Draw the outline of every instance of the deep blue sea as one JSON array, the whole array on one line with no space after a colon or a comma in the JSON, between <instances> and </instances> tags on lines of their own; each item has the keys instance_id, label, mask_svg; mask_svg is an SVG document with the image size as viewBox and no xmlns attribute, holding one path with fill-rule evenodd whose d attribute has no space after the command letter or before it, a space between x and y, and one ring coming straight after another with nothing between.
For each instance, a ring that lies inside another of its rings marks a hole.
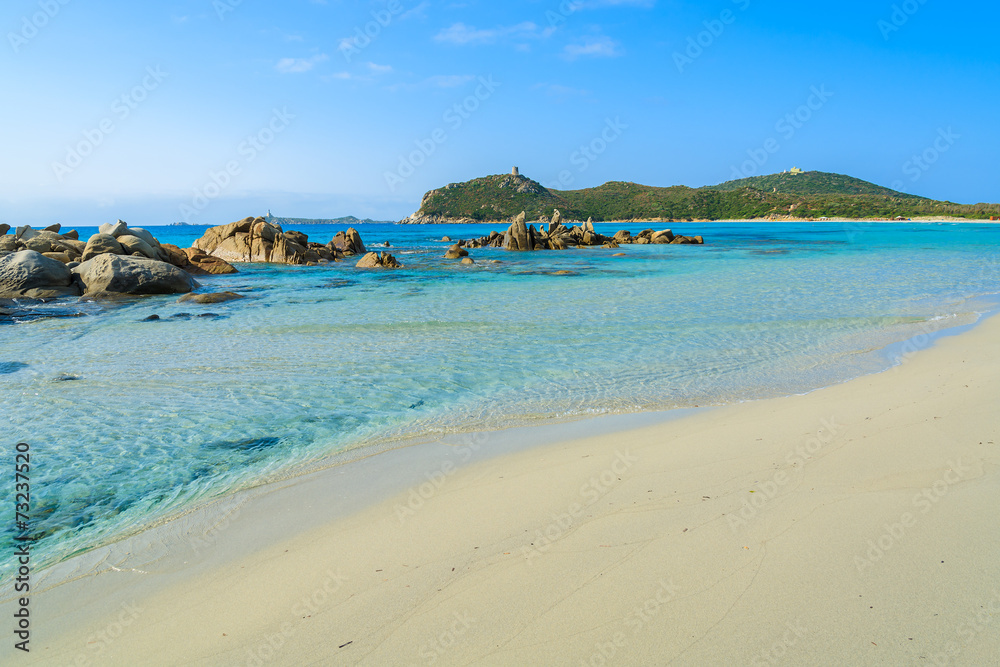
<instances>
[{"instance_id":1,"label":"deep blue sea","mask_svg":"<svg viewBox=\"0 0 1000 667\"><path fill-rule=\"evenodd\" d=\"M1000 224L824 223L689 223L668 225L677 233L705 236L705 246L653 245L521 253L492 249L473 250L474 267L443 259L442 234L455 239L485 235L503 225L435 226L359 225L369 250L387 240L404 269L359 270L352 261L317 267L246 265L235 275L199 278L205 291L236 290L245 300L202 307L165 296L112 304L66 301L35 307L35 314L74 315L0 324L0 377L5 477L12 479L14 443L30 442L35 568L126 536L218 496L314 468L333 453L410 438L605 414L713 405L806 391L886 368L892 363L883 348L914 336L976 321L1000 290ZM150 228L160 240L188 247L205 227ZM5 514L2 550L12 548L14 486L0 485ZM315 241L327 242L341 226L299 227ZM601 232L668 227L661 224L596 225ZM3 558L0 569L6 575L13 558ZM84 240L96 229L79 228Z\"/></svg>"}]
</instances>

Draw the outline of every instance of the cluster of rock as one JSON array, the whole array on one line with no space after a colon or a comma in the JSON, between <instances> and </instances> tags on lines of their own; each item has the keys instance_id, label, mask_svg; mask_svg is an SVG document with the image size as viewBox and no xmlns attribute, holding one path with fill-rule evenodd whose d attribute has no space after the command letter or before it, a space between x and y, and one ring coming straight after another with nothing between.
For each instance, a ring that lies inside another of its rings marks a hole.
<instances>
[{"instance_id":1,"label":"cluster of rock","mask_svg":"<svg viewBox=\"0 0 1000 667\"><path fill-rule=\"evenodd\" d=\"M316 265L321 263L338 261L344 257L367 253L366 249L357 231L353 228L340 232L327 244L309 242L306 234L295 231L285 232L279 224L269 222L263 217L249 217L240 221L221 226L211 228L200 238L194 242L193 246L207 255L230 262L266 262L299 265Z\"/></svg>"},{"instance_id":2,"label":"cluster of rock","mask_svg":"<svg viewBox=\"0 0 1000 667\"><path fill-rule=\"evenodd\" d=\"M577 226L565 226L559 211L555 210L551 219L544 218L539 228L525 222L526 214L523 212L516 216L503 234L493 231L488 236L461 242L458 247L496 247L514 251L559 250L571 247L585 247L598 246L615 249L624 244L704 244L701 236L690 237L673 234L670 229L657 231L648 229L633 237L628 230L620 230L611 238L595 231L592 218ZM453 253L454 247L445 258L459 258Z\"/></svg>"},{"instance_id":3,"label":"cluster of rock","mask_svg":"<svg viewBox=\"0 0 1000 667\"><path fill-rule=\"evenodd\" d=\"M633 238L628 230L621 230L614 235L611 239L617 244L676 244L699 245L704 243L703 236L694 236L674 235L670 229L655 231L652 229L646 229Z\"/></svg>"},{"instance_id":4,"label":"cluster of rock","mask_svg":"<svg viewBox=\"0 0 1000 667\"><path fill-rule=\"evenodd\" d=\"M131 295L188 293L200 286L192 276L233 273L237 270L228 262L269 262L286 264L309 265L338 261L347 256L364 255L358 266L392 268L401 266L390 253L368 253L358 232L353 228L338 232L328 244L310 243L306 234L287 230L260 217L250 217L238 222L211 228L188 249L160 242L148 231L140 227L129 227L124 221L103 225L84 244L75 230L61 235L60 224L36 231L29 226L19 227L11 235L9 225L0 225L0 298L51 298L77 296L126 294Z\"/></svg>"},{"instance_id":5,"label":"cluster of rock","mask_svg":"<svg viewBox=\"0 0 1000 667\"><path fill-rule=\"evenodd\" d=\"M186 293L198 286L191 273L202 274L235 271L231 266L218 266L212 263L209 270L194 262L186 252L175 246L160 243L149 231L139 227L129 228L125 222L104 225L85 243L80 241L76 230L61 234L59 225L53 225L42 230L34 230L30 226L18 227L13 235L7 234L10 228L6 224L0 227L0 298L46 298L70 296L114 294L153 294Z\"/></svg>"},{"instance_id":6,"label":"cluster of rock","mask_svg":"<svg viewBox=\"0 0 1000 667\"><path fill-rule=\"evenodd\" d=\"M368 252L356 264L356 268L402 268L403 265L398 262L394 256L386 252L381 253L373 252Z\"/></svg>"}]
</instances>

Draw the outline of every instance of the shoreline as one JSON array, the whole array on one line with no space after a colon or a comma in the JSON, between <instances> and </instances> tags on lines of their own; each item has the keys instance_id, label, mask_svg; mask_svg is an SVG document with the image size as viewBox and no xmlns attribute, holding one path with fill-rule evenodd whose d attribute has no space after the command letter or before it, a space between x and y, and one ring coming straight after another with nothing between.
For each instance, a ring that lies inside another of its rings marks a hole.
<instances>
[{"instance_id":1,"label":"shoreline","mask_svg":"<svg viewBox=\"0 0 1000 667\"><path fill-rule=\"evenodd\" d=\"M106 568L103 574L86 576L78 573L81 577L74 582L47 592L38 593L35 612L40 618L45 616L45 609L63 609L59 622L45 620L46 629L52 631L51 642L38 635L39 645L60 645L59 656L69 656L74 645L78 654L83 651L83 656L90 652L86 650L86 643L80 648L81 624L85 625L85 619L103 616L112 613L121 599L150 599L151 608L169 607L189 595L195 580L217 592L221 597L214 604L212 617L217 613L224 617L228 608L230 624L233 621L231 605L225 600L228 593L223 594L217 586L221 579L236 585L236 595L248 595L247 588L255 586L250 580L258 577L234 579L233 570L252 568L258 573L268 573L261 581L269 581L272 575L283 581L289 590L301 589L303 583L300 579L303 568L306 571L311 567L310 563L324 560L312 549L312 545L322 542L331 548L330 535L351 534L360 538L360 543L371 547L378 545L381 549L372 549L367 553L382 562L386 555L398 550L403 555L414 549L425 555L443 549L452 559L467 563L463 570L463 578L476 579L475 573L488 571L489 569L500 567L503 577L510 577L524 585L530 581L532 586L538 583L535 576L540 573L531 569L531 564L550 561L549 556L560 553L563 550L556 547L576 540L583 540L585 536L575 537L577 534L586 532L583 529L596 530L602 522L610 518L604 511L605 501L619 494L618 482L610 479L606 487L600 485L590 490L598 493L595 503L585 505L586 510L598 516L579 517L580 525L569 525L564 531L557 526L555 532L559 537L535 552L530 550L527 554L508 550L499 554L495 548L487 555L465 553L466 550L458 548L459 536L448 532L448 524L456 519L466 519L459 522L475 534L481 533L476 525L467 523L474 518L471 507L482 507L484 502L488 508L499 504L506 507L506 495L497 495L497 488L518 482L486 481L495 473L516 472L515 480L524 477L538 478L543 486L529 485L526 487L522 483L518 490L521 494L527 494L532 500L515 496L513 516L493 517L489 512L482 517L489 521L501 522L508 529L501 532L508 537L506 542L500 541L509 545L511 538L516 544L519 531L510 529L514 526L530 526L528 529L530 535L531 526L540 530L550 529L555 519L551 518L560 514L571 517L565 520L573 524L575 519L569 510L575 502L581 504L578 482L586 482L588 476L574 477L572 474L568 486L566 481L566 469L575 469L582 465L578 458L568 451L587 451L588 455L604 459L603 469L597 471L602 475L617 459L619 469L627 464L629 459L615 458L615 451L620 450L620 442L625 437L631 442L643 442L652 439L661 440L664 437L678 437L690 439L698 433L713 432L720 428L715 422L717 421L729 421L735 416L739 427L735 431L745 430L745 421L766 430L776 430L787 434L788 428L784 423L774 424L774 414L782 412L782 405L799 403L831 403L826 397L835 394L841 404L857 402L854 389L864 385L889 385L896 396L902 389L898 385L908 383L903 377L913 375L915 368L932 366L932 374L940 375L941 368L933 369L933 357L952 356L972 353L986 354L997 365L996 344L989 339L989 334L984 334L988 329L994 333L1000 329L1000 319L983 316L980 322L969 331L961 333L959 336L948 336L943 332L932 348L923 351L919 354L903 358L902 366L894 366L890 370L870 376L866 376L801 395L735 404L700 413L666 421L641 428L622 431L612 429L612 433L581 438L579 434L567 441L564 437L548 444L531 444L519 451L498 452L491 446L489 449L494 453L480 461L470 455L464 465L446 468L446 464L457 456L461 456L461 447L469 448L473 442L462 443L461 441L453 444L448 457L443 455L448 444L432 443L415 447L407 447L357 462L317 472L311 481L312 475L288 480L268 489L256 489L248 493L257 496L249 499L257 508L270 504L271 510L272 534L275 521L281 523L280 516L294 513L295 503L288 503L289 494L298 491L297 502L300 510L317 503L320 498L315 489L310 490L310 483L315 487L316 483L312 481L330 470L343 477L360 467L368 467L368 479L378 479L380 465L382 475L387 468L399 471L400 467L395 464L401 461L413 464L415 459L413 458L419 449L425 456L424 463L437 461L437 465L431 467L432 477L445 480L437 487L430 487L429 497L414 512L413 515L403 512L402 519L398 516L400 507L407 508L414 503L411 497L407 503L401 504L399 496L384 498L367 507L341 508L340 516L326 516L311 527L299 527L304 529L295 536L270 535L273 539L261 541L268 531L267 522L250 518L260 513L247 511L242 504L224 505L223 509L229 508L228 515L225 510L219 520L227 524L224 531L213 533L207 556L203 557L202 564L193 570L182 562L174 566L176 569L167 568L157 571L155 568L160 564L155 558L150 569L136 567L130 563L101 561L109 556L105 554L95 562L107 562L112 568ZM348 576L348 581L369 581L356 590L349 587L349 590L355 590L350 598L337 597L338 605L349 605L354 596L373 596L378 599L380 605L388 605L391 609L406 605L397 596L407 597L410 594L393 585L381 586L371 578L371 573L365 574L361 563L347 555L340 562L354 563L355 568L362 568ZM729 475L721 475L718 480L715 474L704 474L704 468L720 463L719 461L700 461L706 454L698 447L681 448L679 451L665 454L663 452L651 452L648 457L657 460L665 457L683 465L685 463L700 463L689 470L711 489L722 490L724 496L732 496L734 490L726 488L726 482L722 482L721 479L729 479L731 484L733 478ZM616 539L597 540L609 543L595 545L585 540L583 543L585 553L590 554L586 560L603 560L599 557L602 548L622 554L630 551L625 545L632 542L620 533L629 532L629 522L618 522L623 524L619 526L606 526L604 530L611 532ZM394 576L382 584L392 581L397 583L403 579L410 581L411 574L420 585L424 595L433 600L436 596L428 587L428 581L423 581L423 576L417 576L415 572L401 568L411 567L408 561L422 562L418 555L406 556L401 566L399 563L393 565ZM734 450L724 439L710 439L706 449L723 456L721 463L732 464L734 453L737 460L755 457L763 452L743 452L741 449ZM688 498L678 510L683 510L680 514L691 524L701 513L697 498ZM671 496L661 497L662 492L657 492L658 506L648 511L656 514L659 511L664 522L677 518L672 516L671 510L674 508L663 504ZM778 472L771 472L771 464L748 467L762 477L765 485L769 481L773 484L778 484ZM282 611L273 613L271 618L266 610L255 612L263 623L264 620L277 622L277 627L281 625L281 618L290 617L287 608L279 604L276 608ZM131 654L131 651L145 649L156 644L138 640L143 635L137 632L130 642L124 634L121 643L130 646L128 652L119 655ZM294 559L299 564L299 570L293 568L286 572L284 566L279 573L268 570L267 562ZM255 629L244 627L238 635L253 646L256 631L264 632L264 625L253 625ZM907 467L910 464L898 456L879 461L882 466L890 469L898 464ZM728 540L717 541L712 543L720 550L732 557L750 556L738 552L734 555L729 548ZM381 618L378 612L355 610L367 619L368 622L377 626ZM413 525L420 525L419 532L428 531L442 539L429 544L427 537L413 534ZM703 528L722 521L727 512L717 513L702 518L707 519L707 523L702 524ZM555 469L548 469L549 474L539 478L537 468L544 467L546 461L558 461L559 465ZM66 606L57 604L59 599L72 599L78 602L89 598L89 604L68 605L72 612L65 612ZM626 467L618 481L629 480L633 464L641 469L644 456L638 458L641 460ZM395 488L397 493L401 483L404 490L407 483L415 485L410 489L419 488L419 473L415 482L412 475L409 480L396 480ZM389 632L386 636L386 641L393 636L400 640L405 636L410 638L404 641L415 641L413 632ZM979 456L985 466L987 460L996 463L996 450L992 449L992 455L982 456L983 450L975 450L973 445L973 454ZM601 586L594 581L580 588L578 594L585 597L592 596L587 591ZM324 609L324 618L339 618L337 604ZM240 546L267 544L255 554L253 549L240 555ZM457 495L466 498L467 503L444 503L448 496ZM669 470L656 469L648 471L652 476L671 477ZM458 653L448 655L445 661L450 664L453 660L465 659L471 654L462 653L464 657L460 658ZM372 521L390 531L387 535L381 535L372 528ZM348 489L341 494L342 500L357 500L357 496ZM306 558L304 561L295 555L281 555L304 551L312 554L312 559ZM633 503L648 499L639 491L632 493ZM535 504L540 508L555 510L547 519L543 510L539 518ZM633 583L637 583L634 579L646 581L634 572L624 578ZM882 391L872 397L875 402L885 401L882 395L890 391ZM424 559L423 566L433 569L432 564L439 561L434 559ZM559 643L552 638L562 635L554 630L546 643ZM851 423L850 426L863 430L866 425L862 421ZM962 371L984 374L984 369L963 368ZM352 661L358 660L358 654L345 654L345 660ZM973 339L980 339L982 349L967 349L974 346ZM980 402L989 402L996 394L979 397ZM474 597L480 605L489 603L489 598ZM980 522L988 522L988 511L981 512ZM341 649L335 646L323 655L334 655ZM933 443L920 443L925 450L934 450ZM852 461L839 461L845 470L851 467ZM142 616L136 621L136 627L146 627ZM554 574L560 581L566 581L567 573ZM962 412L968 412L970 407L974 413L975 406L959 406ZM983 427L983 419L989 420L987 408L985 417L980 416L978 424ZM151 537L148 531L129 539ZM516 619L505 618L505 628L513 622L516 625ZM711 506L714 498L710 493L707 500L701 500ZM860 653L853 657L863 662L870 659L862 657ZM680 478L674 479L674 483L684 486L684 480ZM161 543L153 545L163 550L169 545ZM920 387L921 391L933 391L939 388ZM402 535L393 536L393 533L405 533L410 539L402 539ZM495 655L491 658L494 662L506 663ZM798 411L791 411L792 422L797 417ZM656 586L652 580L645 583L652 585L652 591L654 594ZM864 457L868 453L866 450L854 452ZM552 560L562 561L571 554L562 554L561 558ZM538 593L524 593L532 600ZM981 468L983 476L975 479L985 479L986 468ZM753 447L753 443L760 441L748 440L745 444ZM528 517L536 516L534 522L525 522ZM684 567L697 567L683 560ZM498 475L500 479L510 477L509 473ZM634 538L644 540L642 531ZM528 562L528 571L523 571L524 561ZM509 599L509 594L501 593L500 598ZM476 543L487 542L483 535ZM794 527L785 521L787 531ZM210 600L201 604L210 606L214 603ZM578 425L585 425L590 421L575 422ZM628 651L628 646L620 647L623 653ZM673 617L673 612L663 614L665 617ZM810 461L808 470L813 470L814 464ZM740 478L740 469L732 471ZM291 547L284 553L281 546ZM837 451L847 447L843 442ZM482 659L491 654L478 654ZM904 424L904 428L912 428L912 424ZM894 410L891 404L885 413ZM757 489L766 495L766 488ZM438 572L435 576L449 578ZM600 615L600 609L590 611ZM473 644L480 645L481 650L483 643L478 641ZM748 547L746 551L754 551L756 548ZM521 629L521 633L528 632L526 627ZM734 432L730 424L730 438ZM355 540L348 540L348 544L355 544ZM967 443L961 448L968 449L970 447ZM733 566L742 560L727 564ZM305 653L294 654L304 658ZM208 645L198 644L205 650ZM895 470L891 476L901 474ZM570 504L563 502L568 496ZM489 583L493 579L488 577L485 583ZM984 425L995 430L992 424ZM390 459L396 458L396 463L391 463ZM807 516L797 516L804 521ZM283 652L281 662L287 657ZM902 475L902 479L914 471ZM790 508L793 516L796 516L793 508ZM757 522L751 528L759 528ZM132 570L141 570L146 575ZM562 501L555 499L562 495ZM410 657L417 656L417 650ZM664 654L657 653L657 659ZM736 437L741 440L746 440L738 435ZM834 416L834 424L839 418ZM706 532L714 532L706 527ZM711 595L709 601L715 603ZM301 634L306 634L304 626ZM388 632L384 627L380 632ZM236 636L226 632L226 636ZM613 545L620 542L618 548ZM230 657L236 654L226 653ZM42 653L51 657L51 653ZM749 544L752 540L744 539ZM861 439L868 438L862 434ZM797 519L793 518L792 523L795 523ZM728 513L732 515L732 507ZM540 541L544 541L544 533ZM237 566L237 562L245 564ZM779 535L772 536L775 540ZM829 409L819 411L829 412ZM996 389L996 382L992 388ZM279 496L285 495L283 500ZM689 664L682 660L682 664ZM694 516L687 515L693 512ZM152 641L149 636L146 640ZM646 538L654 539L647 535ZM153 581L159 579L159 583Z\"/></svg>"},{"instance_id":2,"label":"shoreline","mask_svg":"<svg viewBox=\"0 0 1000 667\"><path fill-rule=\"evenodd\" d=\"M124 552L135 558L132 548L122 544L148 544L147 536L156 536L160 531L169 536L178 524L185 531L203 520L211 523L214 519L202 519L218 506L241 506L255 497L317 476L330 475L344 466L360 465L367 460L381 457L382 470L393 471L393 466L385 461L392 457L404 458L398 453L402 450L422 451L442 444L459 447L472 445L473 454L468 463L494 458L533 447L576 438L589 433L612 430L627 431L651 423L667 422L702 411L746 403L805 395L870 375L889 371L908 356L933 346L937 340L970 330L994 314L1000 314L1000 294L980 297L985 310L972 310L975 321L952 324L942 329L930 330L926 327L908 338L888 343L884 347L856 351L886 366L876 371L854 369L861 374L837 379L829 383L796 390L777 390L769 396L745 397L732 403L712 402L699 405L650 406L589 414L579 413L521 418L493 429L457 431L444 434L422 433L357 444L270 475L242 488L226 490L220 496L202 500L191 506L133 527L83 552L46 565L38 573L57 586L93 564L116 561ZM381 498L370 489L354 488L338 497L338 502L347 502L351 507L364 508ZM5 589L0 589L0 601L8 601ZM488 450L480 452L480 445L491 442ZM389 477L397 482L405 477L397 474ZM302 527L289 527L294 532L301 532ZM227 517L231 510L222 510Z\"/></svg>"}]
</instances>

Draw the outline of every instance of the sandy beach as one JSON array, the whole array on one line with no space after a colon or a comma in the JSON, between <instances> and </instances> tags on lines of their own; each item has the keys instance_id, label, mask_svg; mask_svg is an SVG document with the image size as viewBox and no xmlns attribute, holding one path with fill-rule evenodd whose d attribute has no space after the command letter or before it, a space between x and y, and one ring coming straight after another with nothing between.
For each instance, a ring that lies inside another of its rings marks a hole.
<instances>
[{"instance_id":1,"label":"sandy beach","mask_svg":"<svg viewBox=\"0 0 1000 667\"><path fill-rule=\"evenodd\" d=\"M994 515L1000 495L997 401L1000 396L1000 319L994 317L959 335L942 338L929 350L907 355L895 369L803 395L728 406L633 430L557 442L462 466L460 457L423 460L422 483L290 536L265 541L266 526L311 508L282 500L295 483L243 505L237 527L218 531L198 566L129 573L109 568L35 595L32 651L23 664L301 665L338 664L657 665L760 664L994 664L1000 652L1000 537ZM64 609L69 598L75 611L58 623L45 610Z\"/></svg>"}]
</instances>

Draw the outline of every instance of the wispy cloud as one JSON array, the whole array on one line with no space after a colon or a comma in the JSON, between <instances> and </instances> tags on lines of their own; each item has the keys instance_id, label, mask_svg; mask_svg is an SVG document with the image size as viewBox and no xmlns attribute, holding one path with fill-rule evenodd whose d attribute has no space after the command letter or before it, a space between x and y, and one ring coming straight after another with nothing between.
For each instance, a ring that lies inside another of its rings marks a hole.
<instances>
[{"instance_id":1,"label":"wispy cloud","mask_svg":"<svg viewBox=\"0 0 1000 667\"><path fill-rule=\"evenodd\" d=\"M373 73L378 74L385 74L389 73L393 71L393 67L390 65L379 65L373 62L368 62L367 65L368 69Z\"/></svg>"},{"instance_id":2,"label":"wispy cloud","mask_svg":"<svg viewBox=\"0 0 1000 667\"><path fill-rule=\"evenodd\" d=\"M430 6L430 2L426 0L414 7L406 11L400 15L400 20L405 20L413 18L426 18L426 11Z\"/></svg>"},{"instance_id":3,"label":"wispy cloud","mask_svg":"<svg viewBox=\"0 0 1000 667\"><path fill-rule=\"evenodd\" d=\"M430 89L435 88L453 88L461 86L476 79L474 75L435 75L414 83L398 83L386 87L386 89L393 92L398 91L413 91Z\"/></svg>"},{"instance_id":4,"label":"wispy cloud","mask_svg":"<svg viewBox=\"0 0 1000 667\"><path fill-rule=\"evenodd\" d=\"M551 96L563 97L574 96L586 96L591 95L591 91L584 89L579 89L559 84L539 83L532 86L532 90L539 90L544 92Z\"/></svg>"},{"instance_id":5,"label":"wispy cloud","mask_svg":"<svg viewBox=\"0 0 1000 667\"><path fill-rule=\"evenodd\" d=\"M533 22L525 22L510 26L500 26L489 29L478 29L460 22L442 30L434 37L435 41L457 45L478 44L491 44L507 40L518 41L528 39L543 39L549 37L556 29L549 27L543 29Z\"/></svg>"},{"instance_id":6,"label":"wispy cloud","mask_svg":"<svg viewBox=\"0 0 1000 667\"><path fill-rule=\"evenodd\" d=\"M325 82L328 82L342 80L351 80L356 78L351 73L344 71L338 72L321 76L320 79Z\"/></svg>"},{"instance_id":7,"label":"wispy cloud","mask_svg":"<svg viewBox=\"0 0 1000 667\"><path fill-rule=\"evenodd\" d=\"M278 61L275 67L276 70L282 73L300 73L309 71L317 64L328 60L327 54L318 54L309 58L284 58Z\"/></svg>"},{"instance_id":8,"label":"wispy cloud","mask_svg":"<svg viewBox=\"0 0 1000 667\"><path fill-rule=\"evenodd\" d=\"M604 36L597 37L588 37L583 39L581 43L566 45L563 50L563 57L568 60L575 60L581 57L599 57L603 58L620 56L622 52L620 44L611 38Z\"/></svg>"}]
</instances>

